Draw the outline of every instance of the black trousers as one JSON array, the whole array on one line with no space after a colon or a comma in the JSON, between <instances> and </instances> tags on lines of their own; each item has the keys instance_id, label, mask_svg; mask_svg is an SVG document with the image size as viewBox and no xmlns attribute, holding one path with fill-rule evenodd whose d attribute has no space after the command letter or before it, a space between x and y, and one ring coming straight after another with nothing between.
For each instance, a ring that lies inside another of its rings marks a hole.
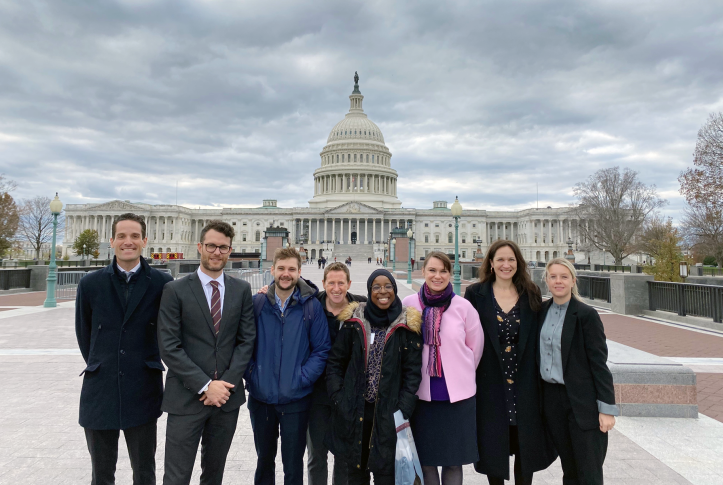
<instances>
[{"instance_id":1,"label":"black trousers","mask_svg":"<svg viewBox=\"0 0 723 485\"><path fill-rule=\"evenodd\" d=\"M533 479L532 475L527 476L523 476L521 469L521 464L519 444L518 431L517 426L509 426L509 432L510 454L515 456L513 472L514 470L514 481L515 485L530 485ZM505 479L503 478L488 476L487 477L490 485L504 485Z\"/></svg>"},{"instance_id":2,"label":"black trousers","mask_svg":"<svg viewBox=\"0 0 723 485\"><path fill-rule=\"evenodd\" d=\"M248 405L257 456L257 466L254 478L255 485L273 485L275 481L275 462L279 436L281 437L281 451L285 485L303 485L303 458L306 447L306 436L309 414L308 409L295 412L279 411L276 406L264 403L249 396Z\"/></svg>"},{"instance_id":3,"label":"black trousers","mask_svg":"<svg viewBox=\"0 0 723 485\"><path fill-rule=\"evenodd\" d=\"M309 485L327 485L328 481L328 449L324 443L324 438L331 426L331 422L332 406L323 404L313 404L310 409L306 442L308 451L307 464L307 477ZM332 485L347 485L347 464L341 459L335 456L334 463Z\"/></svg>"},{"instance_id":4,"label":"black trousers","mask_svg":"<svg viewBox=\"0 0 723 485\"><path fill-rule=\"evenodd\" d=\"M368 462L372 429L374 418L374 414L375 404L371 403L365 402L363 428L361 463L359 467L349 462L347 466L348 474L348 485L370 485L370 472L367 466ZM386 475L382 475L374 473L374 485L394 485L395 479L394 474Z\"/></svg>"},{"instance_id":5,"label":"black trousers","mask_svg":"<svg viewBox=\"0 0 723 485\"><path fill-rule=\"evenodd\" d=\"M543 382L543 415L547 427L560 458L563 471L563 485L603 485L603 465L607 451L608 439L608 434L602 432L597 428L589 430L584 430L580 428L574 417L565 386Z\"/></svg>"},{"instance_id":6,"label":"black trousers","mask_svg":"<svg viewBox=\"0 0 723 485\"><path fill-rule=\"evenodd\" d=\"M203 410L197 414L185 415L168 414L166 438L163 485L189 485L200 440L201 444L201 470L200 485L222 485L223 477L226 461L238 420L239 410L226 412L215 406L204 406Z\"/></svg>"},{"instance_id":7,"label":"black trousers","mask_svg":"<svg viewBox=\"0 0 723 485\"><path fill-rule=\"evenodd\" d=\"M156 430L157 419L149 423L139 426L123 430L133 473L133 485L156 485L155 466L155 456L157 439ZM96 430L84 428L88 449L91 457L92 471L91 485L115 485L115 473L118 455L118 446L120 430Z\"/></svg>"}]
</instances>

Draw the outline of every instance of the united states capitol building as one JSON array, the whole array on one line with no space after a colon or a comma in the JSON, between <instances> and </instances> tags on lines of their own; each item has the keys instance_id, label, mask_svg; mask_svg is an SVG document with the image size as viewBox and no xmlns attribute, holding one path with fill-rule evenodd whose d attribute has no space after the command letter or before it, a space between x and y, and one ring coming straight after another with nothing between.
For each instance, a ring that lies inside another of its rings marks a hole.
<instances>
[{"instance_id":1,"label":"united states capitol building","mask_svg":"<svg viewBox=\"0 0 723 485\"><path fill-rule=\"evenodd\" d=\"M258 208L194 209L176 205L155 205L117 200L96 204L67 204L64 253L68 253L73 242L84 229L97 229L102 245L109 242L113 219L123 213L132 212L144 217L147 225L148 241L144 256L148 257L153 253L183 253L185 259L196 259L198 255L196 247L202 227L211 219L221 219L232 225L236 232L233 251L245 253L260 252L265 230L272 226L287 229L293 245L304 248L313 260L321 255L344 258L350 254L355 260L383 257L385 244L394 228L412 229L414 233L413 257L418 261L434 249L454 253L454 222L448 201L431 201L428 208L405 208L397 196L398 172L392 167L392 155L378 126L369 119L363 108L363 99L356 75L349 111L332 129L320 154L320 166L314 171L314 192L308 207L283 208L273 199L264 200ZM483 254L492 241L509 238L519 244L527 261L545 261L566 253L568 238L578 244L585 244L578 233L578 226L589 222L577 220L568 207L511 211L464 210L460 220L459 243L461 261L473 259L479 248ZM577 261L602 262L602 254L577 252Z\"/></svg>"}]
</instances>

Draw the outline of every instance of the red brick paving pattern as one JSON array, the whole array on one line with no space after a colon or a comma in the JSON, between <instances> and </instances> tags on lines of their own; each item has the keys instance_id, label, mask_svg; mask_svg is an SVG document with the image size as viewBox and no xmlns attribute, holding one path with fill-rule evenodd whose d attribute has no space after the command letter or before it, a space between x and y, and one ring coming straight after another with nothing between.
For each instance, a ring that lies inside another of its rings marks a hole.
<instances>
[{"instance_id":1,"label":"red brick paving pattern","mask_svg":"<svg viewBox=\"0 0 723 485\"><path fill-rule=\"evenodd\" d=\"M604 325L607 338L613 341L662 357L689 357L712 358L723 358L723 337L706 334L617 314L602 314L601 318Z\"/></svg>"},{"instance_id":2,"label":"red brick paving pattern","mask_svg":"<svg viewBox=\"0 0 723 485\"><path fill-rule=\"evenodd\" d=\"M723 337L716 336L674 327L617 314L602 314L601 318L605 327L606 335L610 340L660 356L667 357L723 357ZM700 413L717 420L723 423L723 374L717 373L696 373L697 379L697 399Z\"/></svg>"},{"instance_id":3,"label":"red brick paving pattern","mask_svg":"<svg viewBox=\"0 0 723 485\"><path fill-rule=\"evenodd\" d=\"M0 296L0 306L42 306L46 298L46 292L42 291L43 292L33 292L4 295Z\"/></svg>"}]
</instances>

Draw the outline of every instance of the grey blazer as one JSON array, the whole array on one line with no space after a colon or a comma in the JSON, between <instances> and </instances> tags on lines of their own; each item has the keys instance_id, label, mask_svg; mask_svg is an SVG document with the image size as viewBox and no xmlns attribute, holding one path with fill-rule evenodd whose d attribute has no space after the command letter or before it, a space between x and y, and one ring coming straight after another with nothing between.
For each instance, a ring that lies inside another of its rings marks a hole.
<instances>
[{"instance_id":1,"label":"grey blazer","mask_svg":"<svg viewBox=\"0 0 723 485\"><path fill-rule=\"evenodd\" d=\"M256 333L250 285L246 282L226 275L224 281L225 289L222 317L218 336L214 335L212 319L207 301L198 275L194 272L186 277L166 284L161 300L158 318L158 339L160 354L168 369L161 411L181 415L196 414L204 408L198 393L218 371L218 379L234 384L229 400L220 409L229 412L237 409L246 401L242 377L253 352Z\"/></svg>"}]
</instances>

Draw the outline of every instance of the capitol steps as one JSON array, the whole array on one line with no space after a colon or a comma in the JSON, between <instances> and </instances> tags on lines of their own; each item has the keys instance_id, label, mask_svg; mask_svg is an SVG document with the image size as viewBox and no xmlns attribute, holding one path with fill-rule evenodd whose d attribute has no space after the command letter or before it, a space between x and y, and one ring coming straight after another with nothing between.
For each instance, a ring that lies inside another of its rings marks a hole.
<instances>
[{"instance_id":1,"label":"capitol steps","mask_svg":"<svg viewBox=\"0 0 723 485\"><path fill-rule=\"evenodd\" d=\"M370 258L375 259L373 248L372 244L334 244L333 255L339 261L344 262L349 255L352 259L352 263L364 261L365 263Z\"/></svg>"}]
</instances>

